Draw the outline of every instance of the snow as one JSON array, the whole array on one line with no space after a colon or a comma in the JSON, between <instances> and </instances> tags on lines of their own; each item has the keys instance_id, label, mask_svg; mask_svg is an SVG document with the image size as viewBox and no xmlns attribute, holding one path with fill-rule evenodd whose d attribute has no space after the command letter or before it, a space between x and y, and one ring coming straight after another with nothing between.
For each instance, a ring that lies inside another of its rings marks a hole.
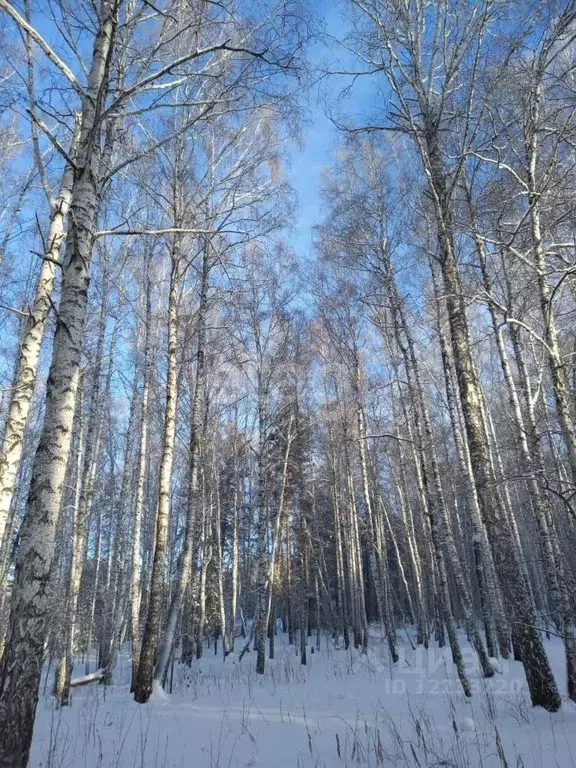
<instances>
[{"instance_id":1,"label":"snow","mask_svg":"<svg viewBox=\"0 0 576 768\"><path fill-rule=\"evenodd\" d=\"M495 657L490 657L490 662L495 673L498 674L503 674L503 669L499 659L493 658Z\"/></svg>"},{"instance_id":2,"label":"snow","mask_svg":"<svg viewBox=\"0 0 576 768\"><path fill-rule=\"evenodd\" d=\"M104 669L100 669L95 672L83 676L72 678L70 682L70 687L80 686L88 684L92 682L99 681L103 677L104 673Z\"/></svg>"},{"instance_id":3,"label":"snow","mask_svg":"<svg viewBox=\"0 0 576 768\"><path fill-rule=\"evenodd\" d=\"M169 700L168 696L158 681L154 680L153 682L153 686L151 700L158 702L165 702Z\"/></svg>"},{"instance_id":4,"label":"snow","mask_svg":"<svg viewBox=\"0 0 576 768\"><path fill-rule=\"evenodd\" d=\"M530 706L520 663L499 660L500 674L489 680L480 678L473 651L462 637L464 656L475 695L470 700L463 698L448 649L400 647L400 660L395 666L389 662L386 644L374 629L368 654L338 649L330 637L323 637L320 650L309 654L305 668L283 634L276 637L276 659L268 662L265 676L255 675L255 653L247 653L240 663L231 655L224 661L206 646L204 658L190 667L176 665L172 695L156 687L148 705L135 705L129 692L130 662L127 652L120 655L115 685L106 688L96 683L72 690L72 707L57 710L48 694L40 698L30 763L33 768L87 767L200 768L323 768L355 766L450 766L454 768L500 768L504 765L528 768L563 768L576 764L576 707L566 699L560 712L553 715ZM554 638L546 646L560 686L565 691L563 648Z\"/></svg>"},{"instance_id":5,"label":"snow","mask_svg":"<svg viewBox=\"0 0 576 768\"><path fill-rule=\"evenodd\" d=\"M465 731L476 731L476 725L474 719L470 717L461 717L460 726L460 730Z\"/></svg>"}]
</instances>

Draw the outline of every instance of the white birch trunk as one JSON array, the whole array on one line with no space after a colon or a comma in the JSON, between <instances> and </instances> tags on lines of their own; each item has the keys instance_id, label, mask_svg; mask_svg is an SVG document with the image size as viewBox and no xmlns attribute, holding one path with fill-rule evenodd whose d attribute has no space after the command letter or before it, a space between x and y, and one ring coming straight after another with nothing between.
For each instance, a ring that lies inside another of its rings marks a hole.
<instances>
[{"instance_id":1,"label":"white birch trunk","mask_svg":"<svg viewBox=\"0 0 576 768\"><path fill-rule=\"evenodd\" d=\"M511 531L495 493L494 475L490 465L489 449L485 437L481 390L471 352L467 318L456 260L446 178L444 173L437 133L430 130L427 135L423 155L434 201L438 230L438 239L454 359L476 488L484 522L486 524L501 587L515 621L513 629L521 647L522 659L533 704L542 706L553 712L560 708L561 700L540 637L535 626L535 617L528 590L523 578L518 578L521 567Z\"/></svg>"},{"instance_id":2,"label":"white birch trunk","mask_svg":"<svg viewBox=\"0 0 576 768\"><path fill-rule=\"evenodd\" d=\"M141 539L142 519L146 481L147 450L148 432L148 415L151 368L151 297L150 264L148 259L146 275L146 299L144 343L143 380L141 402L140 427L140 435L136 473L137 481L133 515L131 574L131 692L134 692L139 662L141 644L140 629L141 585L141 552L142 544Z\"/></svg>"},{"instance_id":3,"label":"white birch trunk","mask_svg":"<svg viewBox=\"0 0 576 768\"><path fill-rule=\"evenodd\" d=\"M85 320L89 272L100 194L100 153L99 148L101 96L107 89L108 69L106 65L116 29L118 0L103 3L99 30L94 41L92 61L83 106L75 176L70 207L70 230L63 267L62 289L48 381L44 425L34 462L28 502L22 523L8 633L0 670L0 768L26 767L30 747L43 659L48 606L46 589L54 552L55 534L72 435L72 426Z\"/></svg>"},{"instance_id":4,"label":"white birch trunk","mask_svg":"<svg viewBox=\"0 0 576 768\"><path fill-rule=\"evenodd\" d=\"M20 344L16 374L14 378L0 453L0 543L6 533L6 526L24 444L24 434L36 381L41 345L47 320L51 307L51 297L54 287L57 265L60 261L61 246L65 237L67 216L72 196L73 180L73 169L67 165L64 172L58 197L53 206L46 243L33 301ZM77 130L70 149L71 158L75 157L79 135ZM3 586L0 580L0 592Z\"/></svg>"},{"instance_id":5,"label":"white birch trunk","mask_svg":"<svg viewBox=\"0 0 576 768\"><path fill-rule=\"evenodd\" d=\"M175 242L172 257L170 281L168 315L168 342L166 400L162 454L160 469L153 562L147 615L139 661L138 673L134 689L134 699L140 703L147 702L152 692L155 653L159 635L164 587L164 574L170 510L171 485L176 425L177 385L178 294L178 274L180 259L179 251Z\"/></svg>"},{"instance_id":6,"label":"white birch trunk","mask_svg":"<svg viewBox=\"0 0 576 768\"><path fill-rule=\"evenodd\" d=\"M73 646L74 634L73 630L74 622L74 607L70 599L69 588L67 591L66 602L65 637L60 660L56 673L54 687L54 695L57 703L61 706L69 705L69 698L70 680L73 662L74 644ZM83 376L81 376L78 390L77 405L76 467L75 474L75 484L72 515L72 537L71 560L70 569L73 565L75 548L74 543L77 534L78 514L82 482L82 458L84 427L83 410ZM70 584L70 580L68 580L68 589Z\"/></svg>"},{"instance_id":7,"label":"white birch trunk","mask_svg":"<svg viewBox=\"0 0 576 768\"><path fill-rule=\"evenodd\" d=\"M169 609L166 628L161 641L154 677L161 682L164 677L174 641L176 626L191 573L194 548L194 531L199 501L199 466L201 453L206 370L205 363L206 325L208 306L208 294L210 267L209 245L207 243L203 250L198 319L195 386L191 411L191 428L189 454L187 509L183 549L178 568L175 590Z\"/></svg>"}]
</instances>

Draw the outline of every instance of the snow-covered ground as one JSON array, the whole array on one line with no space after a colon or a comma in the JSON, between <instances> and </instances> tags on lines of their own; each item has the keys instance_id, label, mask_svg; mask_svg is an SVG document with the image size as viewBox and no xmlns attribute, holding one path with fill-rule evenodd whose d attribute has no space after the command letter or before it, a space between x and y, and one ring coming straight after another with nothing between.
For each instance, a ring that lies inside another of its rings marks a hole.
<instances>
[{"instance_id":1,"label":"snow-covered ground","mask_svg":"<svg viewBox=\"0 0 576 768\"><path fill-rule=\"evenodd\" d=\"M267 672L262 678L254 672L255 654L247 654L240 663L231 655L224 662L206 648L205 658L189 667L175 666L172 695L157 691L147 705L134 704L128 690L130 667L128 654L121 654L116 685L106 688L96 683L74 690L71 708L56 710L49 696L40 698L31 758L31 768L61 767L234 768L259 765L263 768L320 768L354 766L425 766L501 768L567 768L576 764L576 707L565 699L561 712L552 715L530 706L520 663L500 662L498 675L486 682L479 677L472 649L462 641L475 696L469 701L463 697L447 649L412 650L406 641L396 666L389 663L386 647L375 630L368 656L337 648L330 638L323 637L320 652L308 653L308 665L304 668L283 635L277 637L275 661L267 661ZM546 645L560 686L565 690L563 651L560 642L553 640Z\"/></svg>"}]
</instances>

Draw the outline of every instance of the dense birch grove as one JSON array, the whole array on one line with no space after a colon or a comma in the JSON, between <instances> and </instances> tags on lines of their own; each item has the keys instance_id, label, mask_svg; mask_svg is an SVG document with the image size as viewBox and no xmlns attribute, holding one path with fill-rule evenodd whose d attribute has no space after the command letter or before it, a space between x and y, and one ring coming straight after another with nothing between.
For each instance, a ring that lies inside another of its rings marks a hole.
<instances>
[{"instance_id":1,"label":"dense birch grove","mask_svg":"<svg viewBox=\"0 0 576 768\"><path fill-rule=\"evenodd\" d=\"M498 657L522 661L532 703L553 713L576 694L576 1L514 3L509 0L342 0L341 38L326 37L320 12L296 0L215 3L204 0L105 0L79 3L0 0L1 36L0 82L0 404L0 766L27 766L42 672L59 707L68 706L77 679L92 674L95 685L110 685L120 649L129 648L134 700L146 704L155 686L169 687L174 664L193 665L203 654L255 656L262 675L283 632L304 665L326 635L341 647L368 650L370 624L382 626L392 663L398 661L397 634L413 625L417 644L449 647L465 697L475 696L464 665L460 637L467 636L484 677L492 677ZM292 239L299 201L291 184L290 159L318 81L334 126L332 160L323 172L313 248L303 253ZM565 647L567 688L554 679L544 648L546 634L560 637ZM343 51L319 70L310 64L309 45ZM369 97L355 95L358 82L368 83Z\"/></svg>"}]
</instances>

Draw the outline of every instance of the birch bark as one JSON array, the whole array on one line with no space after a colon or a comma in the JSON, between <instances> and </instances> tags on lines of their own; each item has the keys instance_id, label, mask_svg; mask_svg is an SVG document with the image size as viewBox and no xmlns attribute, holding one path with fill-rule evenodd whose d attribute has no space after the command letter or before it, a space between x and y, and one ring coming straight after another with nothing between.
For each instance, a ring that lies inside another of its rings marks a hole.
<instances>
[{"instance_id":1,"label":"birch bark","mask_svg":"<svg viewBox=\"0 0 576 768\"><path fill-rule=\"evenodd\" d=\"M451 216L437 133L430 125L426 130L424 156L435 206L441 262L454 358L464 419L470 448L470 456L480 506L487 529L502 590L512 616L533 704L555 712L560 706L561 700L536 625L536 619L524 579L518 577L521 569L512 533L495 497L493 476L485 434L480 387L470 348L469 330L454 250Z\"/></svg>"},{"instance_id":2,"label":"birch bark","mask_svg":"<svg viewBox=\"0 0 576 768\"><path fill-rule=\"evenodd\" d=\"M164 575L169 523L172 473L176 424L177 390L177 355L179 280L180 255L178 236L175 236L171 258L170 282L168 308L168 340L166 398L162 452L160 470L152 571L147 614L139 660L138 671L134 687L134 699L139 703L146 703L152 692L154 662L160 627L164 586Z\"/></svg>"},{"instance_id":3,"label":"birch bark","mask_svg":"<svg viewBox=\"0 0 576 768\"><path fill-rule=\"evenodd\" d=\"M194 533L199 503L199 466L202 444L203 416L206 370L205 362L206 340L206 326L208 307L208 293L211 262L209 251L210 245L206 242L202 254L202 265L200 279L200 298L198 312L195 385L191 411L191 425L189 450L187 507L183 549L179 564L174 594L170 606L165 630L161 641L154 676L160 683L164 677L174 640L176 625L190 577L194 550Z\"/></svg>"},{"instance_id":4,"label":"birch bark","mask_svg":"<svg viewBox=\"0 0 576 768\"><path fill-rule=\"evenodd\" d=\"M142 592L141 584L142 572L141 564L142 532L142 520L146 481L149 403L151 370L151 322L152 312L150 266L150 257L148 257L146 272L146 301L144 336L143 378L140 413L140 436L136 472L137 482L133 513L131 575L131 692L134 693L139 662L141 644L140 615Z\"/></svg>"},{"instance_id":5,"label":"birch bark","mask_svg":"<svg viewBox=\"0 0 576 768\"><path fill-rule=\"evenodd\" d=\"M63 266L62 289L48 382L44 423L33 467L31 485L21 531L7 639L0 669L0 767L26 766L31 742L46 635L47 605L46 589L54 552L55 534L66 466L71 445L73 417L85 320L90 263L100 195L100 114L103 96L107 92L109 73L108 64L116 29L119 0L106 0L102 7L82 109L80 133L69 214L70 230Z\"/></svg>"},{"instance_id":6,"label":"birch bark","mask_svg":"<svg viewBox=\"0 0 576 768\"><path fill-rule=\"evenodd\" d=\"M54 287L57 265L60 261L60 250L65 237L67 216L71 201L74 178L73 167L66 165L58 197L53 206L47 238L33 301L20 344L19 357L8 407L0 453L0 543L4 537L12 498L22 455L25 430L36 381L41 345L47 320L51 307L51 297ZM75 158L79 136L77 131L70 148L70 156ZM0 593L3 586L0 581Z\"/></svg>"}]
</instances>

